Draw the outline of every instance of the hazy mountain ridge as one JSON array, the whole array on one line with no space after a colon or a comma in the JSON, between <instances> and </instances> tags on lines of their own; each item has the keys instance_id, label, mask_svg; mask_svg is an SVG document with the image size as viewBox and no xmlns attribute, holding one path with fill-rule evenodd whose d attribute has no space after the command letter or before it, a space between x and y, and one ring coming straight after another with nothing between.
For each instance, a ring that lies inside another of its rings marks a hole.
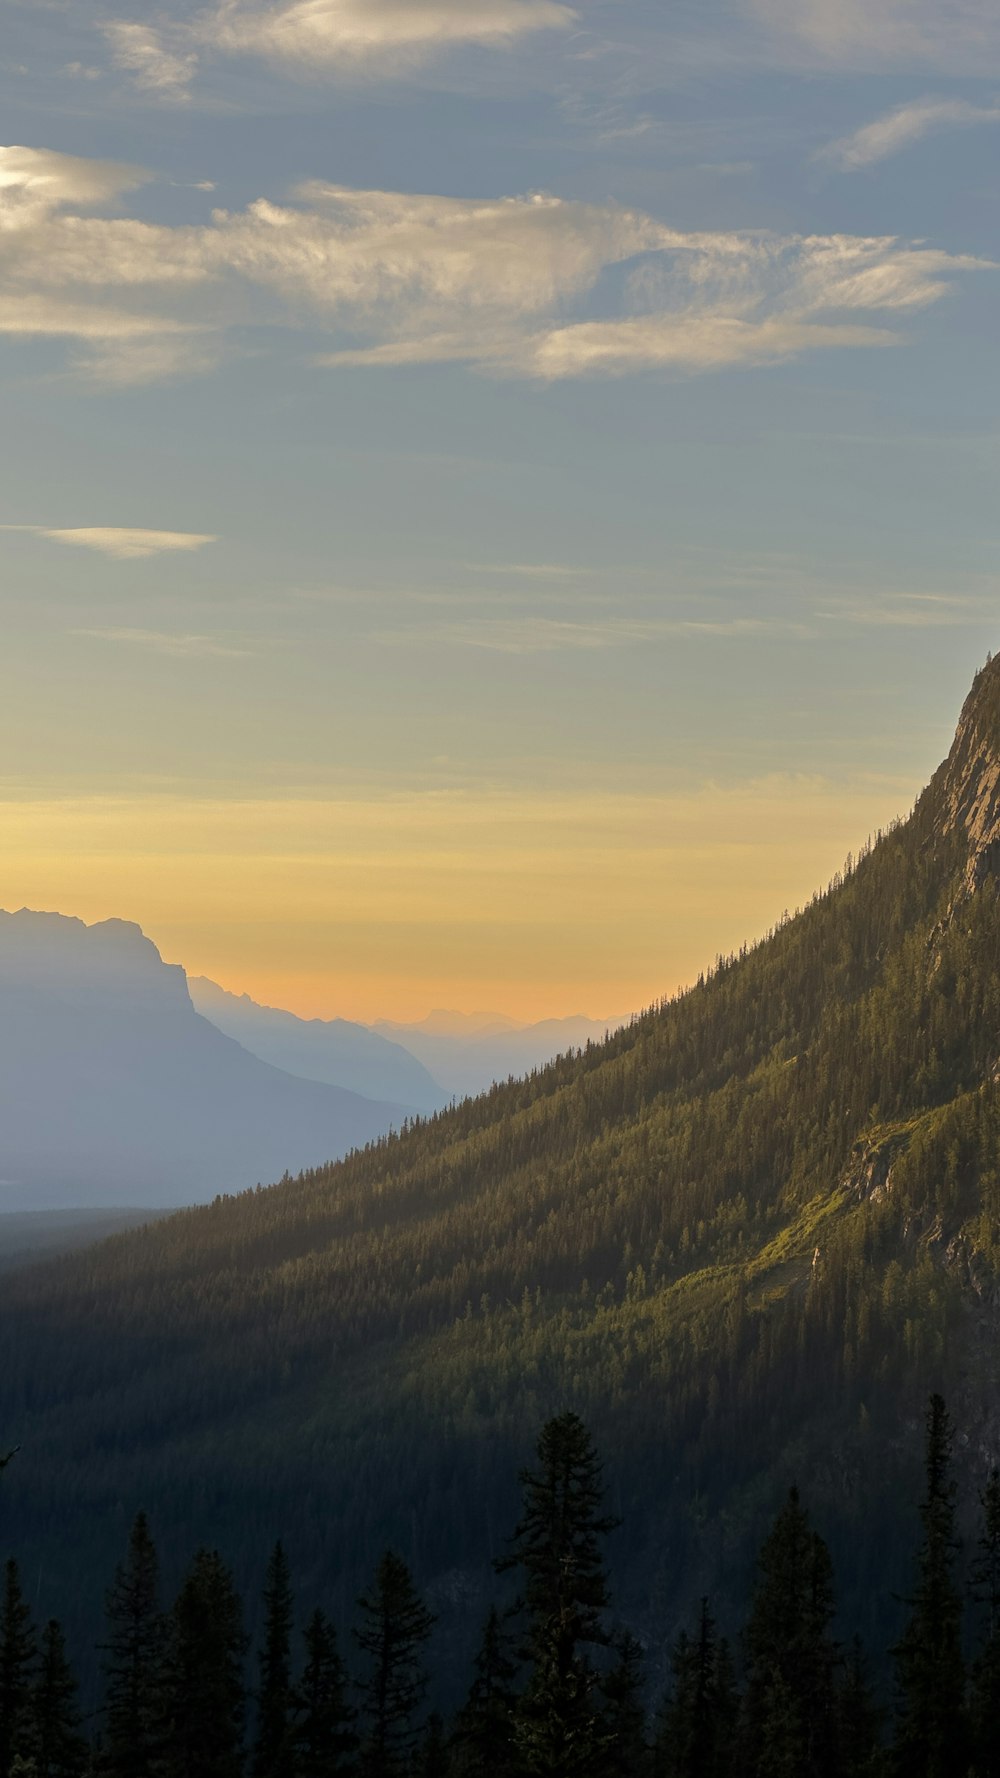
<instances>
[{"instance_id":1,"label":"hazy mountain ridge","mask_svg":"<svg viewBox=\"0 0 1000 1778\"><path fill-rule=\"evenodd\" d=\"M187 980L194 1006L207 1019L261 1059L303 1078L343 1087L373 1099L389 1099L417 1111L433 1111L444 1104L448 1096L428 1071L404 1046L363 1025L341 1019L303 1019L289 1012L257 1003L247 994L237 995L224 990L204 976Z\"/></svg>"},{"instance_id":2,"label":"hazy mountain ridge","mask_svg":"<svg viewBox=\"0 0 1000 1778\"><path fill-rule=\"evenodd\" d=\"M416 1025L380 1020L372 1029L400 1043L419 1059L451 1097L462 1098L487 1091L492 1084L524 1075L544 1067L556 1057L592 1043L599 1043L625 1020L595 1020L579 1015L544 1020L525 1026L493 1014L459 1015L438 1011Z\"/></svg>"},{"instance_id":3,"label":"hazy mountain ridge","mask_svg":"<svg viewBox=\"0 0 1000 1778\"><path fill-rule=\"evenodd\" d=\"M162 1207L212 1198L362 1145L406 1119L406 1106L374 1102L338 1088L302 1081L259 1060L199 1015L191 1002L183 969L163 963L155 946L131 923L114 920L88 927L80 920L25 910L0 915L0 1204L7 1211L116 1205Z\"/></svg>"},{"instance_id":4,"label":"hazy mountain ridge","mask_svg":"<svg viewBox=\"0 0 1000 1778\"><path fill-rule=\"evenodd\" d=\"M616 1560L628 1618L652 1638L670 1631L687 1600L709 1590L723 1606L743 1589L747 1556L787 1482L798 1480L836 1551L847 1594L877 1571L886 1594L905 1589L912 1530L896 1510L900 1476L918 1453L926 1390L942 1386L970 1438L962 1453L970 1490L998 1451L1000 1276L1000 898L992 871L1000 824L989 786L1000 779L1000 662L976 678L951 752L908 820L883 836L804 911L680 998L655 1007L595 1047L449 1110L338 1165L180 1217L14 1279L0 1304L0 1423L31 1450L7 1497L21 1541L85 1537L95 1559L110 1543L116 1501L148 1504L173 1536L223 1540L249 1574L262 1528L294 1525L302 1562L349 1601L385 1541L398 1542L450 1612L478 1599L471 1563L502 1540L516 1506L510 1481L544 1415L571 1404L592 1423L607 1457L613 1505L627 1520ZM75 1498L88 1500L88 1524L56 1531Z\"/></svg>"}]
</instances>

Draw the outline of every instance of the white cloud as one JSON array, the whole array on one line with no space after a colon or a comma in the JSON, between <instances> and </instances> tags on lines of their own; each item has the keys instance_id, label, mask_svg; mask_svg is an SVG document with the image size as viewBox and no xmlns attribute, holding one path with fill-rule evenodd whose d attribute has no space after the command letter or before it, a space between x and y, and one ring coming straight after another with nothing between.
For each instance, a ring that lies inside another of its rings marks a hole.
<instances>
[{"instance_id":1,"label":"white cloud","mask_svg":"<svg viewBox=\"0 0 1000 1778\"><path fill-rule=\"evenodd\" d=\"M176 103L189 102L189 87L197 70L198 56L194 50L179 50L168 47L161 34L150 26L128 21L108 21L103 28L110 45L115 66L132 74L137 84L143 91Z\"/></svg>"},{"instance_id":2,"label":"white cloud","mask_svg":"<svg viewBox=\"0 0 1000 1778\"><path fill-rule=\"evenodd\" d=\"M225 0L213 14L204 16L201 33L214 47L231 52L255 55L292 64L304 72L375 63L411 62L437 51L460 45L502 46L539 30L566 28L576 16L571 8L554 0L296 0L290 5L264 7L245 4L245 0Z\"/></svg>"},{"instance_id":3,"label":"white cloud","mask_svg":"<svg viewBox=\"0 0 1000 1778\"><path fill-rule=\"evenodd\" d=\"M531 616L471 619L377 632L374 639L384 644L411 647L417 644L466 647L484 651L518 655L567 649L589 651L687 638L741 639L766 633L801 634L800 626L759 619L739 618L704 621L672 619L652 620L609 618L586 622Z\"/></svg>"},{"instance_id":4,"label":"white cloud","mask_svg":"<svg viewBox=\"0 0 1000 1778\"><path fill-rule=\"evenodd\" d=\"M151 176L138 167L113 162L84 159L47 150L12 145L0 147L0 232L30 226L54 211L71 206L90 207L103 204L147 181Z\"/></svg>"},{"instance_id":5,"label":"white cloud","mask_svg":"<svg viewBox=\"0 0 1000 1778\"><path fill-rule=\"evenodd\" d=\"M121 560L133 560L173 551L192 552L219 540L215 535L123 527L91 527L63 528L29 527L40 536L63 544L87 548Z\"/></svg>"},{"instance_id":6,"label":"white cloud","mask_svg":"<svg viewBox=\"0 0 1000 1778\"><path fill-rule=\"evenodd\" d=\"M249 650L232 646L211 635L191 633L169 633L138 628L114 627L103 629L77 629L73 634L110 643L127 645L176 658L246 658Z\"/></svg>"},{"instance_id":7,"label":"white cloud","mask_svg":"<svg viewBox=\"0 0 1000 1778\"><path fill-rule=\"evenodd\" d=\"M845 66L867 71L884 68L918 68L929 64L940 74L981 74L1000 68L1000 16L994 0L745 0L751 13L768 26L784 59L819 65Z\"/></svg>"},{"instance_id":8,"label":"white cloud","mask_svg":"<svg viewBox=\"0 0 1000 1778\"><path fill-rule=\"evenodd\" d=\"M0 219L6 205L18 225L0 234L0 333L74 340L90 373L113 383L206 371L240 323L289 327L329 337L320 362L362 365L466 362L492 373L552 379L587 374L625 374L656 366L695 372L778 362L813 350L884 346L901 338L885 322L941 300L958 276L983 262L894 238L679 232L640 212L543 196L472 200L305 184L283 205L263 198L239 213L216 211L208 224L175 226L84 213L143 177L134 170L16 150L0 156Z\"/></svg>"},{"instance_id":9,"label":"white cloud","mask_svg":"<svg viewBox=\"0 0 1000 1778\"><path fill-rule=\"evenodd\" d=\"M978 106L964 100L927 98L902 105L825 148L820 155L847 171L857 170L895 154L933 131L944 128L1000 123L1000 106Z\"/></svg>"}]
</instances>

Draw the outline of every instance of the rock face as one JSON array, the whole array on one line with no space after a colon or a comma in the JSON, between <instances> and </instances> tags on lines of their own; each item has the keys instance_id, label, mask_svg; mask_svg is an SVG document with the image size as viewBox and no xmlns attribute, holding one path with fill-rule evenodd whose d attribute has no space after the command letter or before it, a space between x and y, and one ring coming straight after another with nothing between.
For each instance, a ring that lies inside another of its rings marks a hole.
<instances>
[{"instance_id":1,"label":"rock face","mask_svg":"<svg viewBox=\"0 0 1000 1778\"><path fill-rule=\"evenodd\" d=\"M971 893L1000 871L1000 655L985 666L976 677L961 714L951 750L930 788L942 798L940 827L943 834L960 833L969 845L965 877L966 889Z\"/></svg>"},{"instance_id":2,"label":"rock face","mask_svg":"<svg viewBox=\"0 0 1000 1778\"><path fill-rule=\"evenodd\" d=\"M182 968L164 965L155 946L131 923L114 920L89 927L79 920L24 910L0 915L0 1211L127 1205L165 1207L200 1201L324 1162L385 1133L407 1115L404 1107L291 1076L253 1056L195 1012Z\"/></svg>"}]
</instances>

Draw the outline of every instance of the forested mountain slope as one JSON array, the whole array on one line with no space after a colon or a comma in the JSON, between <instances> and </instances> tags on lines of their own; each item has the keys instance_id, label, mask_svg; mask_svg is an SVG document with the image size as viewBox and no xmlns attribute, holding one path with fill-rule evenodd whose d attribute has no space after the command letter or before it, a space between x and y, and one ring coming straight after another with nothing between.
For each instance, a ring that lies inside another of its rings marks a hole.
<instances>
[{"instance_id":1,"label":"forested mountain slope","mask_svg":"<svg viewBox=\"0 0 1000 1778\"><path fill-rule=\"evenodd\" d=\"M679 999L656 1007L606 1041L419 1124L331 1167L194 1211L5 1282L0 1303L0 1428L24 1447L4 1501L7 1539L44 1556L54 1610L60 1565L107 1564L136 1505L146 1504L169 1549L217 1539L249 1575L271 1535L285 1535L303 1577L345 1612L383 1543L396 1541L456 1626L480 1599L480 1559L513 1525L515 1468L547 1414L572 1406L592 1424L625 1525L614 1560L626 1615L653 1640L671 1631L689 1598L711 1590L722 1612L743 1601L748 1556L789 1481L797 1478L834 1549L852 1611L904 1581L923 1403L939 1385L972 1435L963 1457L970 1489L1000 1447L996 1308L1000 1233L1000 902L992 868L1000 856L1000 660L977 677L950 753L908 821L883 836L807 909Z\"/></svg>"}]
</instances>

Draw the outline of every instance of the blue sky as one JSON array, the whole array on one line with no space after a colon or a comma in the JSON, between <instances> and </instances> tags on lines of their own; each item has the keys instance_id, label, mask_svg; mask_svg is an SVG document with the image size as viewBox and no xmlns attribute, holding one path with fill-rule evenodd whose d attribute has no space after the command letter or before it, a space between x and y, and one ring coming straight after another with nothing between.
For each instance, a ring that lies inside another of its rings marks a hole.
<instances>
[{"instance_id":1,"label":"blue sky","mask_svg":"<svg viewBox=\"0 0 1000 1778\"><path fill-rule=\"evenodd\" d=\"M1000 16L985 2L805 0L674 7L525 0L326 0L154 7L3 1L0 180L0 576L7 670L1 724L7 901L140 918L172 958L305 1010L409 1015L437 1003L528 1012L619 1012L651 998L806 895L869 830L903 811L942 753L972 672L996 641L997 283Z\"/></svg>"}]
</instances>

